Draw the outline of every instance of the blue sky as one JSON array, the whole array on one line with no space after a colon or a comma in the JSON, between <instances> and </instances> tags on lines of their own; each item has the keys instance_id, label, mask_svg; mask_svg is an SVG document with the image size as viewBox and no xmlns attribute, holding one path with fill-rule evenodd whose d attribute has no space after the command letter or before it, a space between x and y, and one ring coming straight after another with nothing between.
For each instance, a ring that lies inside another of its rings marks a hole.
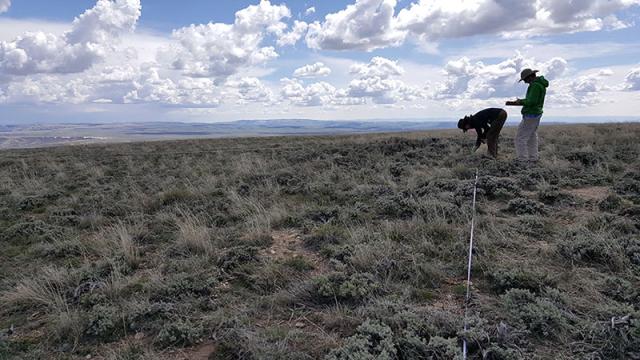
<instances>
[{"instance_id":1,"label":"blue sky","mask_svg":"<svg viewBox=\"0 0 640 360\"><path fill-rule=\"evenodd\" d=\"M222 121L244 119L293 118L334 119L450 119L488 107L502 107L505 100L523 96L527 86L517 82L519 72L526 67L536 68L551 81L546 109L547 116L599 116L606 117L637 116L640 97L640 42L637 37L640 0L586 0L582 2L481 0L448 0L252 1L77 0L58 2L38 0L0 1L0 123L76 121ZM511 119L518 116L517 108L508 108Z\"/></svg>"}]
</instances>

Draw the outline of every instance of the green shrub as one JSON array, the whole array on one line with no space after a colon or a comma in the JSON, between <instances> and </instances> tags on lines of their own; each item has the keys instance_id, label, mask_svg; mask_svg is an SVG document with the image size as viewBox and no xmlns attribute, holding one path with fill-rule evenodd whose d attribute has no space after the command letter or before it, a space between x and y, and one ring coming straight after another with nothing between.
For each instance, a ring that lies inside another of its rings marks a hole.
<instances>
[{"instance_id":1,"label":"green shrub","mask_svg":"<svg viewBox=\"0 0 640 360\"><path fill-rule=\"evenodd\" d=\"M379 285L374 279L372 275L365 273L358 273L350 275L338 272L317 277L314 281L315 292L319 299L324 302L330 302L337 298L346 301L360 301L376 293L379 289Z\"/></svg>"},{"instance_id":2,"label":"green shrub","mask_svg":"<svg viewBox=\"0 0 640 360\"><path fill-rule=\"evenodd\" d=\"M288 194L295 194L304 193L306 190L306 186L308 182L301 174L301 172L294 169L289 168L280 170L274 175L276 183L282 187L283 193Z\"/></svg>"},{"instance_id":3,"label":"green shrub","mask_svg":"<svg viewBox=\"0 0 640 360\"><path fill-rule=\"evenodd\" d=\"M321 254L326 257L334 261L338 261L345 264L349 262L349 258L350 259L352 255L353 257L354 249L353 245L336 245L331 244L324 246L321 250Z\"/></svg>"},{"instance_id":4,"label":"green shrub","mask_svg":"<svg viewBox=\"0 0 640 360\"><path fill-rule=\"evenodd\" d=\"M485 175L478 178L478 189L482 190L485 196L489 198L509 198L521 195L521 189L517 182L509 178L503 178Z\"/></svg>"},{"instance_id":5,"label":"green shrub","mask_svg":"<svg viewBox=\"0 0 640 360\"><path fill-rule=\"evenodd\" d=\"M621 209L621 208L623 204L623 200L620 196L613 194L609 194L606 198L602 199L598 204L599 209L602 211L610 212L614 212Z\"/></svg>"},{"instance_id":6,"label":"green shrub","mask_svg":"<svg viewBox=\"0 0 640 360\"><path fill-rule=\"evenodd\" d=\"M566 157L566 160L578 162L584 166L593 166L604 160L603 159L602 155L593 150L577 150L569 153Z\"/></svg>"},{"instance_id":7,"label":"green shrub","mask_svg":"<svg viewBox=\"0 0 640 360\"><path fill-rule=\"evenodd\" d=\"M249 352L242 348L240 344L237 339L233 339L227 340L226 339L217 344L216 349L214 353L210 355L209 359L214 360L232 360L245 359L250 360L254 359L253 355Z\"/></svg>"},{"instance_id":8,"label":"green shrub","mask_svg":"<svg viewBox=\"0 0 640 360\"><path fill-rule=\"evenodd\" d=\"M111 352L107 358L109 360L144 360L148 358L145 355L145 351L141 344L129 343L123 348L115 349Z\"/></svg>"},{"instance_id":9,"label":"green shrub","mask_svg":"<svg viewBox=\"0 0 640 360\"><path fill-rule=\"evenodd\" d=\"M640 348L640 313L636 312L632 313L625 312L618 315L616 317L629 316L627 324L619 324L614 327L611 326L610 320L593 322L589 323L581 330L581 341L577 342L576 353L581 355L585 358L598 359L636 359Z\"/></svg>"},{"instance_id":10,"label":"green shrub","mask_svg":"<svg viewBox=\"0 0 640 360\"><path fill-rule=\"evenodd\" d=\"M107 342L112 341L120 337L125 327L123 324L123 317L121 311L117 308L113 306L95 305L90 311L88 319L88 324L84 332L86 336L99 341L103 341Z\"/></svg>"},{"instance_id":11,"label":"green shrub","mask_svg":"<svg viewBox=\"0 0 640 360\"><path fill-rule=\"evenodd\" d=\"M506 311L509 316L510 320L522 328L529 330L532 334L543 337L551 338L555 338L571 330L567 314L559 305L555 299L537 296L529 290L519 289L509 289L501 298Z\"/></svg>"},{"instance_id":12,"label":"green shrub","mask_svg":"<svg viewBox=\"0 0 640 360\"><path fill-rule=\"evenodd\" d=\"M426 359L452 359L456 360L462 358L462 352L460 347L456 338L444 338L437 336L435 336L430 338L426 351Z\"/></svg>"},{"instance_id":13,"label":"green shrub","mask_svg":"<svg viewBox=\"0 0 640 360\"><path fill-rule=\"evenodd\" d=\"M31 221L19 222L10 226L0 233L0 240L2 240L14 243L29 244L40 242L50 242L62 237L64 233L63 229L57 226L48 224L40 220L33 220Z\"/></svg>"},{"instance_id":14,"label":"green shrub","mask_svg":"<svg viewBox=\"0 0 640 360\"><path fill-rule=\"evenodd\" d=\"M567 259L578 262L589 263L593 263L610 266L615 269L623 267L626 261L622 242L617 238L608 233L590 231L584 227L579 229L571 230L567 232L557 245L559 253Z\"/></svg>"},{"instance_id":15,"label":"green shrub","mask_svg":"<svg viewBox=\"0 0 640 360\"><path fill-rule=\"evenodd\" d=\"M412 217L416 212L416 203L407 195L400 193L399 193L388 196L384 196L380 197L375 200L375 206L379 215L385 218L394 219L407 219Z\"/></svg>"},{"instance_id":16,"label":"green shrub","mask_svg":"<svg viewBox=\"0 0 640 360\"><path fill-rule=\"evenodd\" d=\"M497 292L502 293L513 288L524 289L537 293L541 291L544 287L553 286L555 282L546 274L538 270L536 271L532 271L515 265L512 269L500 268L491 270L487 273L492 287Z\"/></svg>"},{"instance_id":17,"label":"green shrub","mask_svg":"<svg viewBox=\"0 0 640 360\"><path fill-rule=\"evenodd\" d=\"M217 262L218 266L222 269L226 271L230 271L244 264L259 260L257 256L258 252L258 248L250 246L238 246L227 249L220 257Z\"/></svg>"},{"instance_id":18,"label":"green shrub","mask_svg":"<svg viewBox=\"0 0 640 360\"><path fill-rule=\"evenodd\" d=\"M195 296L206 296L210 295L215 287L218 283L218 279L214 274L198 272L180 272L169 276L163 281L161 289L151 289L155 294L152 299L161 300L172 301L186 297Z\"/></svg>"},{"instance_id":19,"label":"green shrub","mask_svg":"<svg viewBox=\"0 0 640 360\"><path fill-rule=\"evenodd\" d=\"M574 203L576 201L572 195L562 191L556 186L549 186L545 187L538 191L538 200L545 204L550 205L566 205Z\"/></svg>"},{"instance_id":20,"label":"green shrub","mask_svg":"<svg viewBox=\"0 0 640 360\"><path fill-rule=\"evenodd\" d=\"M546 210L543 204L526 198L516 198L509 201L507 207L507 211L513 213L517 215L526 215L545 214Z\"/></svg>"},{"instance_id":21,"label":"green shrub","mask_svg":"<svg viewBox=\"0 0 640 360\"><path fill-rule=\"evenodd\" d=\"M545 239L549 237L553 232L553 228L554 224L552 220L547 218L542 217L538 215L525 215L520 217L519 216L515 229L521 234L531 237L541 239Z\"/></svg>"},{"instance_id":22,"label":"green shrub","mask_svg":"<svg viewBox=\"0 0 640 360\"><path fill-rule=\"evenodd\" d=\"M165 322L160 330L154 339L154 344L159 347L179 346L182 347L191 346L201 341L201 339L204 333L204 330L201 324L195 324L189 320L185 319L179 319L177 320Z\"/></svg>"},{"instance_id":23,"label":"green shrub","mask_svg":"<svg viewBox=\"0 0 640 360\"><path fill-rule=\"evenodd\" d=\"M151 326L154 323L160 321L165 322L176 313L176 306L174 303L166 302L158 302L150 303L147 301L134 301L125 302L125 306L126 312L125 317L128 329L132 331L140 331Z\"/></svg>"},{"instance_id":24,"label":"green shrub","mask_svg":"<svg viewBox=\"0 0 640 360\"><path fill-rule=\"evenodd\" d=\"M298 256L298 257L287 258L283 263L283 265L300 272L304 272L309 271L314 269L314 267L312 263L305 258L303 257Z\"/></svg>"},{"instance_id":25,"label":"green shrub","mask_svg":"<svg viewBox=\"0 0 640 360\"><path fill-rule=\"evenodd\" d=\"M304 245L309 248L317 251L329 245L334 245L342 243L346 239L347 235L344 227L327 223L314 228L311 233L303 238Z\"/></svg>"},{"instance_id":26,"label":"green shrub","mask_svg":"<svg viewBox=\"0 0 640 360\"><path fill-rule=\"evenodd\" d=\"M637 199L640 193L640 181L635 179L627 178L622 179L618 180L614 183L613 188L618 194L625 195L630 195L633 199Z\"/></svg>"},{"instance_id":27,"label":"green shrub","mask_svg":"<svg viewBox=\"0 0 640 360\"><path fill-rule=\"evenodd\" d=\"M29 196L22 198L18 203L18 208L23 211L33 211L40 208L44 207L46 203L45 199L41 197L37 196Z\"/></svg>"},{"instance_id":28,"label":"green shrub","mask_svg":"<svg viewBox=\"0 0 640 360\"><path fill-rule=\"evenodd\" d=\"M392 329L386 325L376 320L368 319L356 329L356 334L346 339L344 344L339 348L331 351L326 358L328 360L351 359L374 360L389 360L397 358Z\"/></svg>"},{"instance_id":29,"label":"green shrub","mask_svg":"<svg viewBox=\"0 0 640 360\"><path fill-rule=\"evenodd\" d=\"M616 276L608 276L601 282L600 287L601 291L606 295L617 301L632 303L637 303L640 297L640 293L636 287L628 281L620 277Z\"/></svg>"}]
</instances>

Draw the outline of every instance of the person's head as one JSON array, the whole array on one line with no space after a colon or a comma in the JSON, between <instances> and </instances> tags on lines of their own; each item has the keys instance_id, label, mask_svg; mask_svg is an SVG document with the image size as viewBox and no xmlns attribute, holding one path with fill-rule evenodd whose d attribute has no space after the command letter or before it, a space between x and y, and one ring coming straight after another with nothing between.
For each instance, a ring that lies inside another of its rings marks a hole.
<instances>
[{"instance_id":1,"label":"person's head","mask_svg":"<svg viewBox=\"0 0 640 360\"><path fill-rule=\"evenodd\" d=\"M463 118L459 119L458 124L458 128L462 130L465 132L471 128L472 127L470 121L472 116L468 115Z\"/></svg>"},{"instance_id":2,"label":"person's head","mask_svg":"<svg viewBox=\"0 0 640 360\"><path fill-rule=\"evenodd\" d=\"M520 81L523 81L528 84L532 82L532 81L536 79L536 74L539 70L534 70L527 68L521 71L520 77L521 77Z\"/></svg>"}]
</instances>

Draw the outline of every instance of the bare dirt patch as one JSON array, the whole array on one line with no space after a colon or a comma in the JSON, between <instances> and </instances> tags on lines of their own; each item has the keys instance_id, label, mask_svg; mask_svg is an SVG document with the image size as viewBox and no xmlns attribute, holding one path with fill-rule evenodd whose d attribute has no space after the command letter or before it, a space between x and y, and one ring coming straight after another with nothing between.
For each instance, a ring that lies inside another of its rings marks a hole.
<instances>
[{"instance_id":1,"label":"bare dirt patch","mask_svg":"<svg viewBox=\"0 0 640 360\"><path fill-rule=\"evenodd\" d=\"M312 265L314 269L311 273L314 274L324 273L328 271L328 265L324 259L318 254L304 247L300 233L294 230L281 230L272 232L273 243L270 247L260 251L260 255L276 261L284 261L297 258L303 258Z\"/></svg>"},{"instance_id":2,"label":"bare dirt patch","mask_svg":"<svg viewBox=\"0 0 640 360\"><path fill-rule=\"evenodd\" d=\"M603 186L594 186L592 187L588 187L576 189L566 190L571 194L584 200L591 201L593 200L598 201L606 198L609 193L609 187Z\"/></svg>"},{"instance_id":3,"label":"bare dirt patch","mask_svg":"<svg viewBox=\"0 0 640 360\"><path fill-rule=\"evenodd\" d=\"M211 355L216 351L216 346L210 343L202 344L196 347L188 349L180 350L176 350L175 352L167 354L171 359L188 360L205 360L209 359Z\"/></svg>"}]
</instances>

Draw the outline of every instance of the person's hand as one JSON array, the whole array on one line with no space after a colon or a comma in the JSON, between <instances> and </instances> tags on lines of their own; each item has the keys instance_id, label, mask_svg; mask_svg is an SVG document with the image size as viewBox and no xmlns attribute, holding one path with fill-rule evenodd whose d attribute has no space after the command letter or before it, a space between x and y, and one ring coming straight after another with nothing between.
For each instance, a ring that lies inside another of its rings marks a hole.
<instances>
[{"instance_id":1,"label":"person's hand","mask_svg":"<svg viewBox=\"0 0 640 360\"><path fill-rule=\"evenodd\" d=\"M507 101L505 104L505 105L510 106L516 106L521 105L521 101L518 99L514 101Z\"/></svg>"}]
</instances>

